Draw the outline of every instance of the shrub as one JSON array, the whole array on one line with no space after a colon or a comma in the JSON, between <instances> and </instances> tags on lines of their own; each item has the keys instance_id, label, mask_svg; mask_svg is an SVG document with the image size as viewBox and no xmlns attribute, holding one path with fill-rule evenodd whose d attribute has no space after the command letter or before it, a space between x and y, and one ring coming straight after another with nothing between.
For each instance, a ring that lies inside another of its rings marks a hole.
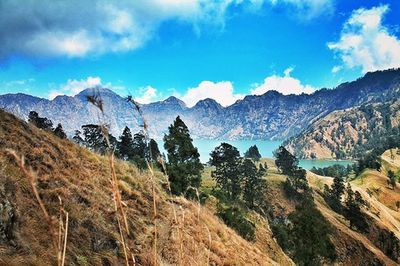
<instances>
[{"instance_id":1,"label":"shrub","mask_svg":"<svg viewBox=\"0 0 400 266\"><path fill-rule=\"evenodd\" d=\"M253 223L246 218L246 214L245 211L238 207L234 206L233 207L229 207L225 209L224 208L220 208L218 215L224 222L227 225L232 228L241 236L245 239L251 241L255 240L255 227L254 223Z\"/></svg>"}]
</instances>

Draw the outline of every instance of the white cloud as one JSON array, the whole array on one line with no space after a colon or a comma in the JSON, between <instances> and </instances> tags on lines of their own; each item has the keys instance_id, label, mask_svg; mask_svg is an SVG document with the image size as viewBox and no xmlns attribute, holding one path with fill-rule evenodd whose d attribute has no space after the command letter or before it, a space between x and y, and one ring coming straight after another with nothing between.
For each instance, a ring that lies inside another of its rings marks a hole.
<instances>
[{"instance_id":1,"label":"white cloud","mask_svg":"<svg viewBox=\"0 0 400 266\"><path fill-rule=\"evenodd\" d=\"M389 10L389 5L383 5L369 9L360 8L354 11L343 27L340 39L336 42L328 43L328 47L335 52L342 61L343 65L350 68L360 67L365 74L365 72L400 67L400 40L394 35L390 33L387 27L382 24L383 17Z\"/></svg>"},{"instance_id":2,"label":"white cloud","mask_svg":"<svg viewBox=\"0 0 400 266\"><path fill-rule=\"evenodd\" d=\"M178 20L193 26L196 31L200 31L202 25L215 25L222 28L225 21L225 14L230 6L239 5L247 6L258 5L260 1L248 0L224 0L220 1L206 0L155 0L137 1L79 0L57 1L50 0L36 1L26 1L22 4L18 1L6 0L1 2L0 17L0 57L5 57L15 54L23 54L33 56L58 56L81 57L91 54L98 54L110 52L123 52L133 50L142 46L155 35L160 25L165 21Z\"/></svg>"},{"instance_id":3,"label":"white cloud","mask_svg":"<svg viewBox=\"0 0 400 266\"><path fill-rule=\"evenodd\" d=\"M194 106L198 101L203 100L207 98L213 99L223 106L227 106L232 104L239 99L243 99L244 95L234 93L234 89L232 83L229 81L223 81L215 83L211 81L202 81L197 87L193 88L189 88L185 94L180 98L187 104L188 108Z\"/></svg>"},{"instance_id":4,"label":"white cloud","mask_svg":"<svg viewBox=\"0 0 400 266\"><path fill-rule=\"evenodd\" d=\"M282 4L290 12L309 19L325 14L332 9L334 0L184 0L153 0L139 1L79 0L57 1L50 0L34 1L23 1L5 0L1 2L0 15L0 57L7 57L18 54L41 57L63 56L74 57L81 57L112 52L124 52L134 50L144 45L155 36L161 24L168 21L175 20L191 25L197 34L206 26L214 26L223 29L227 15L231 7L240 5L242 12L253 12L259 10L267 3L274 5Z\"/></svg>"},{"instance_id":5,"label":"white cloud","mask_svg":"<svg viewBox=\"0 0 400 266\"><path fill-rule=\"evenodd\" d=\"M99 87L103 85L106 86L110 86L110 84L102 84L101 78L99 77L92 77L90 76L86 78L88 79L75 80L77 79L69 79L66 84L61 85L58 89L52 90L50 92L48 96L49 99L54 99L56 96L63 95L73 96L84 90L88 88L92 88Z\"/></svg>"},{"instance_id":6,"label":"white cloud","mask_svg":"<svg viewBox=\"0 0 400 266\"><path fill-rule=\"evenodd\" d=\"M141 89L140 90L140 91L142 95L139 97L135 98L136 101L142 104L147 104L155 101L159 99L161 95L157 92L157 89L156 89L151 86L147 86Z\"/></svg>"},{"instance_id":7,"label":"white cloud","mask_svg":"<svg viewBox=\"0 0 400 266\"><path fill-rule=\"evenodd\" d=\"M275 90L284 95L294 94L298 95L304 93L309 94L314 92L315 88L310 85L303 85L300 80L294 78L290 75L294 68L290 67L284 71L284 76L273 75L265 78L263 84L255 84L253 89L251 91L252 94L257 95L261 95L271 90Z\"/></svg>"}]
</instances>

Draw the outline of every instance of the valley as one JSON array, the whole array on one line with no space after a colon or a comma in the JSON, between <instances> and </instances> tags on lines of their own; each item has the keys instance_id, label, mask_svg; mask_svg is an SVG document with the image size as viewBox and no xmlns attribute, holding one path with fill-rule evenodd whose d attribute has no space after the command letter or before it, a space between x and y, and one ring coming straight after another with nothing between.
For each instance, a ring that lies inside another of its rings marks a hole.
<instances>
[{"instance_id":1,"label":"valley","mask_svg":"<svg viewBox=\"0 0 400 266\"><path fill-rule=\"evenodd\" d=\"M121 0L0 0L0 266L319 266L394 266L400 264L400 1L297 0Z\"/></svg>"}]
</instances>

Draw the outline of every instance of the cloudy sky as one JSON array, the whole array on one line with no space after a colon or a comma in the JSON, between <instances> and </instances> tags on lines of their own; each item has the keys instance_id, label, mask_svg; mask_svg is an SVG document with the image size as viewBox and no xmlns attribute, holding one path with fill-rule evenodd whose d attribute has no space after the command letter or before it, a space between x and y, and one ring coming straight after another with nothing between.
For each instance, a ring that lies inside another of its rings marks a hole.
<instances>
[{"instance_id":1,"label":"cloudy sky","mask_svg":"<svg viewBox=\"0 0 400 266\"><path fill-rule=\"evenodd\" d=\"M400 67L400 1L344 0L126 0L115 1L99 0L0 0L0 94L21 92L52 99L58 95L75 95L84 88L98 86L107 87L122 95L132 94L139 102L146 103L163 99L171 95L180 96L190 107L203 98L213 98L226 107L247 94L261 95L269 90L276 90L284 94L310 93L322 87L332 88L342 82L354 79L369 71Z\"/></svg>"}]
</instances>

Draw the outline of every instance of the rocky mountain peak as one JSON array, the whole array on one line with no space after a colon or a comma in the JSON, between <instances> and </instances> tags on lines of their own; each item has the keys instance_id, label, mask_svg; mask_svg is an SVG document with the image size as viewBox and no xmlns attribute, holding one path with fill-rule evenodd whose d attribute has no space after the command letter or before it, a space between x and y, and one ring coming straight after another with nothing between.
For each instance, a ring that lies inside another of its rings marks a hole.
<instances>
[{"instance_id":1,"label":"rocky mountain peak","mask_svg":"<svg viewBox=\"0 0 400 266\"><path fill-rule=\"evenodd\" d=\"M174 96L171 96L169 97L160 103L171 105L178 105L183 108L186 108L186 104L181 100Z\"/></svg>"},{"instance_id":2,"label":"rocky mountain peak","mask_svg":"<svg viewBox=\"0 0 400 266\"><path fill-rule=\"evenodd\" d=\"M213 99L207 98L203 100L201 100L192 108L197 109L215 109L219 110L224 108L216 101Z\"/></svg>"}]
</instances>

